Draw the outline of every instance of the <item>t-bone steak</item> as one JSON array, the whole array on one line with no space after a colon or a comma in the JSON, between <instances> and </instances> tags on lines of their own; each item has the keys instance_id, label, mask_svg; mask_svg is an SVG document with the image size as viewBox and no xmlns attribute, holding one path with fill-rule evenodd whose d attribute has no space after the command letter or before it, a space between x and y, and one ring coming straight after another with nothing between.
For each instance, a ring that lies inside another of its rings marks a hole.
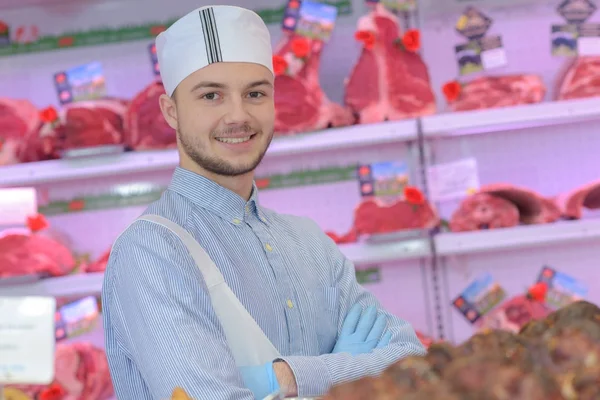
<instances>
[{"instance_id":1,"label":"t-bone steak","mask_svg":"<svg viewBox=\"0 0 600 400\"><path fill-rule=\"evenodd\" d=\"M38 131L41 126L41 121L39 111L33 104L26 100L19 100L0 97L0 165L6 165L13 164L25 161L38 161L38 157L27 150L27 144L31 139L36 137Z\"/></svg>"},{"instance_id":2,"label":"t-bone steak","mask_svg":"<svg viewBox=\"0 0 600 400\"><path fill-rule=\"evenodd\" d=\"M566 72L560 81L556 98L559 100L564 100L584 98L595 97L600 95L600 57L596 56L590 56L588 57L577 57L567 65Z\"/></svg>"},{"instance_id":3,"label":"t-bone steak","mask_svg":"<svg viewBox=\"0 0 600 400\"><path fill-rule=\"evenodd\" d=\"M546 88L541 78L536 75L510 75L508 76L490 76L477 78L463 85L459 96L457 100L449 104L452 111L464 111L505 107L537 103L542 102L546 93Z\"/></svg>"},{"instance_id":4,"label":"t-bone steak","mask_svg":"<svg viewBox=\"0 0 600 400\"><path fill-rule=\"evenodd\" d=\"M354 119L350 111L331 101L323 91L320 85L319 74L320 61L324 45L322 41L308 38L294 34L286 34L275 48L274 54L285 61L287 68L286 72L275 76L275 134L292 134L320 130L330 127L339 127L354 124ZM294 50L299 48L307 50L307 54L300 58Z\"/></svg>"},{"instance_id":5,"label":"t-bone steak","mask_svg":"<svg viewBox=\"0 0 600 400\"><path fill-rule=\"evenodd\" d=\"M582 217L584 208L592 210L600 209L600 181L595 181L579 187L574 190L562 194L556 197L555 201L560 209L563 216L570 219L579 219Z\"/></svg>"},{"instance_id":6,"label":"t-bone steak","mask_svg":"<svg viewBox=\"0 0 600 400\"><path fill-rule=\"evenodd\" d=\"M176 133L174 129L170 127L164 118L159 105L159 97L166 92L161 82L153 82L136 95L130 103L127 112L125 120L125 134L124 141L126 146L131 149L138 150L161 149L176 148Z\"/></svg>"},{"instance_id":7,"label":"t-bone steak","mask_svg":"<svg viewBox=\"0 0 600 400\"><path fill-rule=\"evenodd\" d=\"M381 122L387 120L398 120L434 114L436 110L435 97L431 88L429 72L420 55L403 49L396 44L401 34L396 16L388 11L382 4L378 3L371 12L359 19L356 29L374 33L375 42L372 48L363 47L357 62L345 83L345 102L358 117L359 122L363 124Z\"/></svg>"}]
</instances>

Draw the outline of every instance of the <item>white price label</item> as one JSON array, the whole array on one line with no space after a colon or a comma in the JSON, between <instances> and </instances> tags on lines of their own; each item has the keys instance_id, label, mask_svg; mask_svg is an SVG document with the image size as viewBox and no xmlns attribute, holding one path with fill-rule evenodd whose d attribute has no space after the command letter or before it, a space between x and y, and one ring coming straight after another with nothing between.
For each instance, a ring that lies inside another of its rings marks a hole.
<instances>
[{"instance_id":1,"label":"white price label","mask_svg":"<svg viewBox=\"0 0 600 400\"><path fill-rule=\"evenodd\" d=\"M487 70L502 67L508 64L507 60L507 56L504 47L499 48L483 51L482 51L480 55L482 66Z\"/></svg>"},{"instance_id":2,"label":"white price label","mask_svg":"<svg viewBox=\"0 0 600 400\"><path fill-rule=\"evenodd\" d=\"M595 56L600 55L600 37L579 37L577 44L577 50L579 56Z\"/></svg>"},{"instance_id":3,"label":"white price label","mask_svg":"<svg viewBox=\"0 0 600 400\"><path fill-rule=\"evenodd\" d=\"M33 384L46 385L51 383L54 377L55 329L54 321L56 306L55 298L45 297L0 297L0 384Z\"/></svg>"},{"instance_id":4,"label":"white price label","mask_svg":"<svg viewBox=\"0 0 600 400\"><path fill-rule=\"evenodd\" d=\"M37 197L35 188L8 188L6 189L0 189L0 226L26 225L27 217L36 215L38 211Z\"/></svg>"},{"instance_id":5,"label":"white price label","mask_svg":"<svg viewBox=\"0 0 600 400\"><path fill-rule=\"evenodd\" d=\"M479 180L477 162L475 158L469 158L450 163L436 165L428 168L427 172L431 199L434 201L445 201L463 198L479 189Z\"/></svg>"}]
</instances>

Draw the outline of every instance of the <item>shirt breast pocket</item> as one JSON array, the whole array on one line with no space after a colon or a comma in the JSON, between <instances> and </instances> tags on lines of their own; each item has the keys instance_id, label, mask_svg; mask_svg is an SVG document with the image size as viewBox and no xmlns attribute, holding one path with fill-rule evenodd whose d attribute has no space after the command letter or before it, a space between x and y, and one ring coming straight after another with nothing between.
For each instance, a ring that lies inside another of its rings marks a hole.
<instances>
[{"instance_id":1,"label":"shirt breast pocket","mask_svg":"<svg viewBox=\"0 0 600 400\"><path fill-rule=\"evenodd\" d=\"M339 305L340 301L339 294L339 289L332 287L322 287L318 289L316 298L318 311L316 318L316 328L321 354L329 354L335 345L337 338L337 332L339 313Z\"/></svg>"}]
</instances>

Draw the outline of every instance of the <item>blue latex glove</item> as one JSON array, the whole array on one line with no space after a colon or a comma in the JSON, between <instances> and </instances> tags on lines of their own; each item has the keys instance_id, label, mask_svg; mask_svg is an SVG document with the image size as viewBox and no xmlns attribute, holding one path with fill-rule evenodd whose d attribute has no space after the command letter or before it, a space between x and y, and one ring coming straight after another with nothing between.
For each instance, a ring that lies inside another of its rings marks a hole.
<instances>
[{"instance_id":1,"label":"blue latex glove","mask_svg":"<svg viewBox=\"0 0 600 400\"><path fill-rule=\"evenodd\" d=\"M272 361L264 365L249 367L241 367L240 372L246 387L251 390L256 400L261 400L272 393L280 390L279 384L275 375Z\"/></svg>"},{"instance_id":2,"label":"blue latex glove","mask_svg":"<svg viewBox=\"0 0 600 400\"><path fill-rule=\"evenodd\" d=\"M344 321L340 335L332 353L341 353L345 352L354 355L371 353L372 349L386 347L391 338L391 332L384 333L387 323L385 314L377 315L377 309L373 306L369 307L363 314L361 304L356 304L349 312Z\"/></svg>"}]
</instances>

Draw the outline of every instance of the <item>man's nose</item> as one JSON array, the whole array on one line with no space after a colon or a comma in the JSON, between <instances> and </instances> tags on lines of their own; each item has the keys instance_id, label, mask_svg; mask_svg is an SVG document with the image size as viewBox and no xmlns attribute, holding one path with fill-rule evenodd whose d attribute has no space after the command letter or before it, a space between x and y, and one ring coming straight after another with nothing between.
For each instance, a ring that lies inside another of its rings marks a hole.
<instances>
[{"instance_id":1,"label":"man's nose","mask_svg":"<svg viewBox=\"0 0 600 400\"><path fill-rule=\"evenodd\" d=\"M240 124L247 123L249 119L249 115L245 104L242 98L230 98L226 105L227 109L224 120L225 124Z\"/></svg>"}]
</instances>

